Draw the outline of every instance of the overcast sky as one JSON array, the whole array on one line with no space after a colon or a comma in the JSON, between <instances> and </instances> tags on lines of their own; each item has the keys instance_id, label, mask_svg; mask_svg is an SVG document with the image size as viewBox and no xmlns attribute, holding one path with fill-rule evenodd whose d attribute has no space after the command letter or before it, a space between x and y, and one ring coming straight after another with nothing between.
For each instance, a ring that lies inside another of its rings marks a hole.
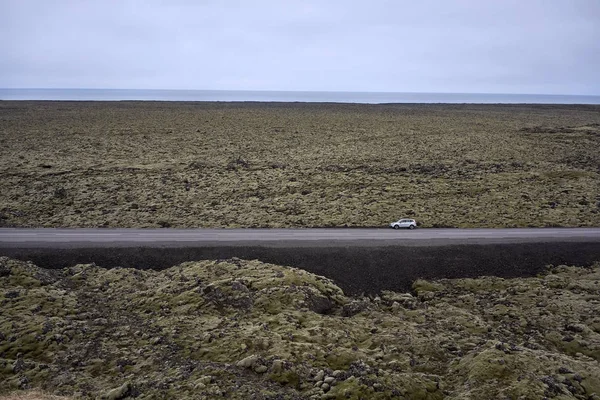
<instances>
[{"instance_id":1,"label":"overcast sky","mask_svg":"<svg viewBox=\"0 0 600 400\"><path fill-rule=\"evenodd\" d=\"M407 1L291 0L0 0L0 88L104 88L347 91L584 94L600 95L600 0L413 0Z\"/></svg>"}]
</instances>

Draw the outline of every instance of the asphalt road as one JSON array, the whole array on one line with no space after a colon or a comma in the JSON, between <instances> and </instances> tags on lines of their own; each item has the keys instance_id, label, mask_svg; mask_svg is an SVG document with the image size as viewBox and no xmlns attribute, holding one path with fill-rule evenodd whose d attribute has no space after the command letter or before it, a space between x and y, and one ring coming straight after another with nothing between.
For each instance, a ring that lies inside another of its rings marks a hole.
<instances>
[{"instance_id":1,"label":"asphalt road","mask_svg":"<svg viewBox=\"0 0 600 400\"><path fill-rule=\"evenodd\" d=\"M325 246L348 245L358 246L405 245L410 246L445 245L471 243L520 243L543 242L598 242L600 252L600 228L541 228L507 229L431 229L397 230L389 228L368 229L358 228L276 229L142 229L80 228L66 229L44 228L0 228L0 248L50 248L105 247L136 247L236 246L241 245L289 246Z\"/></svg>"}]
</instances>

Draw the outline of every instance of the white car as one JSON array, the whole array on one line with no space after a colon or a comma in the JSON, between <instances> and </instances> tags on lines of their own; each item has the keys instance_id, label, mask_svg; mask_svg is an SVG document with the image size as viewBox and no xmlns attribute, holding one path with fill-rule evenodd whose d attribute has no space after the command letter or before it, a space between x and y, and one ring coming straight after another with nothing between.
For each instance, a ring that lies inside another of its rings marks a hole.
<instances>
[{"instance_id":1,"label":"white car","mask_svg":"<svg viewBox=\"0 0 600 400\"><path fill-rule=\"evenodd\" d=\"M390 228L391 227L395 229L406 228L411 229L415 229L417 225L417 222L413 219L401 219L397 221L390 224Z\"/></svg>"}]
</instances>

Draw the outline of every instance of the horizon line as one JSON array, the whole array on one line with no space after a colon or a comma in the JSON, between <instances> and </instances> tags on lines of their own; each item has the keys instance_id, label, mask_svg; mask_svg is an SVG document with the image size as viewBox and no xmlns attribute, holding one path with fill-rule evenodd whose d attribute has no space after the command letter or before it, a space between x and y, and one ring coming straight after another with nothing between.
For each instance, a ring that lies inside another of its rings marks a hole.
<instances>
[{"instance_id":1,"label":"horizon line","mask_svg":"<svg viewBox=\"0 0 600 400\"><path fill-rule=\"evenodd\" d=\"M0 90L96 90L119 91L170 91L191 92L195 91L204 92L255 92L278 93L353 93L376 94L421 94L454 95L511 95L534 96L569 96L592 97L599 97L600 94L579 94L557 93L519 93L497 92L429 92L425 91L421 92L415 91L365 91L335 90L284 90L262 89L183 89L145 88L141 89L137 88L86 88L80 87L76 88L72 87L56 88L30 87L0 87Z\"/></svg>"}]
</instances>

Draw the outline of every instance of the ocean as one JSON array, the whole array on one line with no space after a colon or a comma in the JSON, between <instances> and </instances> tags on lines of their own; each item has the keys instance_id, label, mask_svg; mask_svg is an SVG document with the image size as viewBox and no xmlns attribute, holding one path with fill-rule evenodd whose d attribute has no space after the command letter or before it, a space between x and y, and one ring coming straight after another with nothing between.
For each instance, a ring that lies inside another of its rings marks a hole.
<instances>
[{"instance_id":1,"label":"ocean","mask_svg":"<svg viewBox=\"0 0 600 400\"><path fill-rule=\"evenodd\" d=\"M0 89L0 100L52 100L75 101L121 101L130 100L153 101L214 101L229 102L244 101L267 102L314 102L359 103L377 104L382 103L453 103L492 104L496 103L509 104L600 104L600 96L580 95L513 94L453 93L413 93L391 92L328 92L306 91L241 91L219 90L150 90L128 89Z\"/></svg>"}]
</instances>

